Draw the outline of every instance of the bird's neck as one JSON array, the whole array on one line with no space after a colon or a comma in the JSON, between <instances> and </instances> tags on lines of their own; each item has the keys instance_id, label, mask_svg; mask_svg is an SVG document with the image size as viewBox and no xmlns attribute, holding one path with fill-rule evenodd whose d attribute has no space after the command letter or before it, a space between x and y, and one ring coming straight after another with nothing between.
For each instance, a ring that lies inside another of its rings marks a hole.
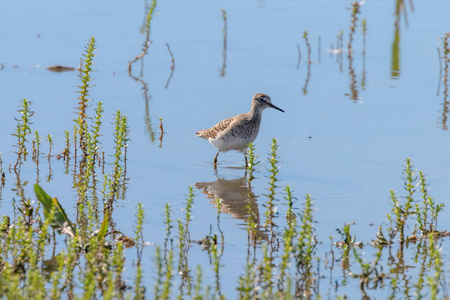
<instances>
[{"instance_id":1,"label":"bird's neck","mask_svg":"<svg viewBox=\"0 0 450 300\"><path fill-rule=\"evenodd\" d=\"M251 120L252 119L260 119L262 115L262 111L264 110L258 108L254 106L252 106L251 109L248 114Z\"/></svg>"}]
</instances>

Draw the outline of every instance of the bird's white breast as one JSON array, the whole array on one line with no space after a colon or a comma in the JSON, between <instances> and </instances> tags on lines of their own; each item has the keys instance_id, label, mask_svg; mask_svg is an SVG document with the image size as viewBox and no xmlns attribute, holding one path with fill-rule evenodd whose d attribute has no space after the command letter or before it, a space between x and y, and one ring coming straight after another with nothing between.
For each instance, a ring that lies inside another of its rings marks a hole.
<instances>
[{"instance_id":1,"label":"bird's white breast","mask_svg":"<svg viewBox=\"0 0 450 300\"><path fill-rule=\"evenodd\" d=\"M242 138L236 137L230 138L222 137L224 138L215 139L209 138L209 142L222 152L226 152L232 150L240 151L241 152L245 153L249 143L254 141L254 137L251 141L247 138Z\"/></svg>"}]
</instances>

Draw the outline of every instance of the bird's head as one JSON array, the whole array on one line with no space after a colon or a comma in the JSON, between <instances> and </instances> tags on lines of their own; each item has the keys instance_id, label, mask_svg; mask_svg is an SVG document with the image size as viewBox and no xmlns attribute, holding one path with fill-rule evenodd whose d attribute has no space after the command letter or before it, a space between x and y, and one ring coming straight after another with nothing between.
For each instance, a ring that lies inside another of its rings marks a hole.
<instances>
[{"instance_id":1,"label":"bird's head","mask_svg":"<svg viewBox=\"0 0 450 300\"><path fill-rule=\"evenodd\" d=\"M255 110L261 111L265 109L270 107L278 110L282 112L284 112L285 111L281 109L271 103L271 99L267 94L261 93L257 93L259 94L255 94L252 100L252 106L253 106Z\"/></svg>"}]
</instances>

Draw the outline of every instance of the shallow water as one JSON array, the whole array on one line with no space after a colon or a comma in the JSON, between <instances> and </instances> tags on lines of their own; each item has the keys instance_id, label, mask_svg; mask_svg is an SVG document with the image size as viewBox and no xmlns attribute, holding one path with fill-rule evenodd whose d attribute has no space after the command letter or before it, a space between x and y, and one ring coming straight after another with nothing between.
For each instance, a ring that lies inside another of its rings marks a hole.
<instances>
[{"instance_id":1,"label":"shallow water","mask_svg":"<svg viewBox=\"0 0 450 300\"><path fill-rule=\"evenodd\" d=\"M280 148L280 200L284 186L290 185L301 200L307 192L315 199L317 235L324 243L319 253L329 250L328 235L338 236L334 230L349 222L357 222L352 231L361 240L368 242L373 239L378 225L387 224L386 215L390 210L389 189L402 190L401 171L405 158L410 157L418 168L428 174L432 196L439 202L449 202L450 141L441 116L443 108L443 85L438 90L440 71L437 48L442 48L440 39L449 28L447 0L430 4L414 2L414 12L406 5L408 27L403 16L399 23L399 57L393 57L395 26L394 5L389 1L368 1L362 5L353 39L352 67L350 71L347 47L350 22L350 1L286 1L282 3L227 1L216 2L196 1L188 3L160 2L151 24L150 47L143 61L142 76L139 61L133 65L133 75L143 80L136 81L128 75L128 63L140 53L145 37L140 30L145 18L145 3L110 1L63 3L57 1L8 3L2 11L0 37L2 96L0 150L3 154L3 167L16 160L13 151L16 110L21 99L26 98L33 102L33 127L43 136L53 134L56 152L64 149L64 130L72 130L79 81L78 72L53 73L47 67L59 64L76 68L89 38L94 35L98 45L92 93L93 103L103 100L105 107L104 149L111 150L112 114L119 109L129 117L131 132L127 174L130 179L125 200L118 203L114 220L123 231L133 232L131 218L139 201L143 203L147 214L145 240L159 245L166 236L162 226L164 204L171 203L175 219L181 217L188 186L211 187L211 195L231 196L229 207L224 208L220 221L226 244L222 260L222 287L224 291L234 288L237 278L229 275L243 272L247 238L240 202L230 190L243 188L239 183L244 174L242 155L238 153L220 154L217 174L211 163L217 149L195 136L197 130L207 128L225 118L248 111L253 94L261 91L270 95L273 103L287 112L266 109L256 145L260 156L259 173L251 188L262 216L268 178L267 158L272 137L276 137ZM44 189L50 194L58 197L67 210L74 212L76 195L69 175L64 175L63 162L52 160L52 179L47 183L48 162L42 158L40 175ZM216 224L216 209L207 195L196 189L194 217L190 230L192 239L200 239L210 232L210 224ZM7 183L1 194L0 207L3 214L11 213L15 173L6 172ZM22 167L22 178L29 178L25 196L33 198L32 185L36 178L34 163L28 162ZM193 245L190 252L191 266L205 261L205 253ZM342 29L344 49L341 59L330 51ZM450 229L450 209L445 209L439 223L440 229ZM222 8L227 11L226 60L223 55L224 46ZM307 50L303 34L307 30L312 55L308 77ZM368 22L364 57L363 54L362 18ZM170 79L172 60L165 43L170 45L175 61L174 72ZM159 118L163 118L164 136L160 147ZM142 82L148 85L148 94L144 96ZM350 295L359 293L356 288L344 292ZM299 65L297 45L300 45L301 57ZM352 91L352 76L357 82Z\"/></svg>"}]
</instances>

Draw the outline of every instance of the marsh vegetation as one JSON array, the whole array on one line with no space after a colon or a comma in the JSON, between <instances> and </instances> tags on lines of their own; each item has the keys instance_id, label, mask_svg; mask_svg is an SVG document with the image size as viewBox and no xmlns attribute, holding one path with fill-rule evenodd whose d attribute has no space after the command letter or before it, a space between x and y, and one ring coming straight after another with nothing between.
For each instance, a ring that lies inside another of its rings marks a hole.
<instances>
[{"instance_id":1,"label":"marsh vegetation","mask_svg":"<svg viewBox=\"0 0 450 300\"><path fill-rule=\"evenodd\" d=\"M115 73L102 59L108 57L105 39L85 38L80 67L48 67L61 73L45 72L71 82L69 105L55 113L56 101L43 108L40 91L21 99L19 88L14 90L15 115L3 119L0 165L0 297L11 299L227 299L414 298L449 299L448 243L447 168L449 33L430 31L437 44L418 51L427 55L417 63L435 62L432 88L419 89L436 98L436 103L413 101L401 93L398 105L374 100L378 96L416 88L412 85L402 86L403 79L421 72L411 72L408 40L415 14L427 9L411 2L395 1L392 39L386 49L388 67L382 70L390 77L387 92L379 71L378 20L369 3L349 2L347 9L339 7L341 26L297 26L295 39L289 40L291 53L268 58L287 45L270 41L287 38L279 27L273 35L265 28L243 27L234 6L215 9L214 25L205 29L205 19L185 21L186 11L176 17L187 28L175 27L180 31L201 27L206 31L181 37L159 24L168 5L150 1L138 11L142 19L134 45ZM247 169L240 168L242 157L226 156L215 171L210 163L211 149L200 142L196 149L194 132L219 114L243 90L268 86L267 76L279 95L296 95L297 99L285 100L286 116L283 121L269 114L256 144L249 145ZM269 14L281 22L276 10L261 2L258 14ZM11 75L17 68L5 61L0 70ZM58 86L45 90L45 96L61 93ZM257 38L266 31L269 45ZM384 114L391 109L399 113L394 116ZM331 99L327 103L319 97L325 95ZM286 16L295 17L285 6ZM124 95L119 92L127 79ZM238 87L231 95L231 84ZM214 82L214 92L207 87ZM201 70L192 77L195 67ZM186 9L193 13L195 5Z\"/></svg>"}]
</instances>

